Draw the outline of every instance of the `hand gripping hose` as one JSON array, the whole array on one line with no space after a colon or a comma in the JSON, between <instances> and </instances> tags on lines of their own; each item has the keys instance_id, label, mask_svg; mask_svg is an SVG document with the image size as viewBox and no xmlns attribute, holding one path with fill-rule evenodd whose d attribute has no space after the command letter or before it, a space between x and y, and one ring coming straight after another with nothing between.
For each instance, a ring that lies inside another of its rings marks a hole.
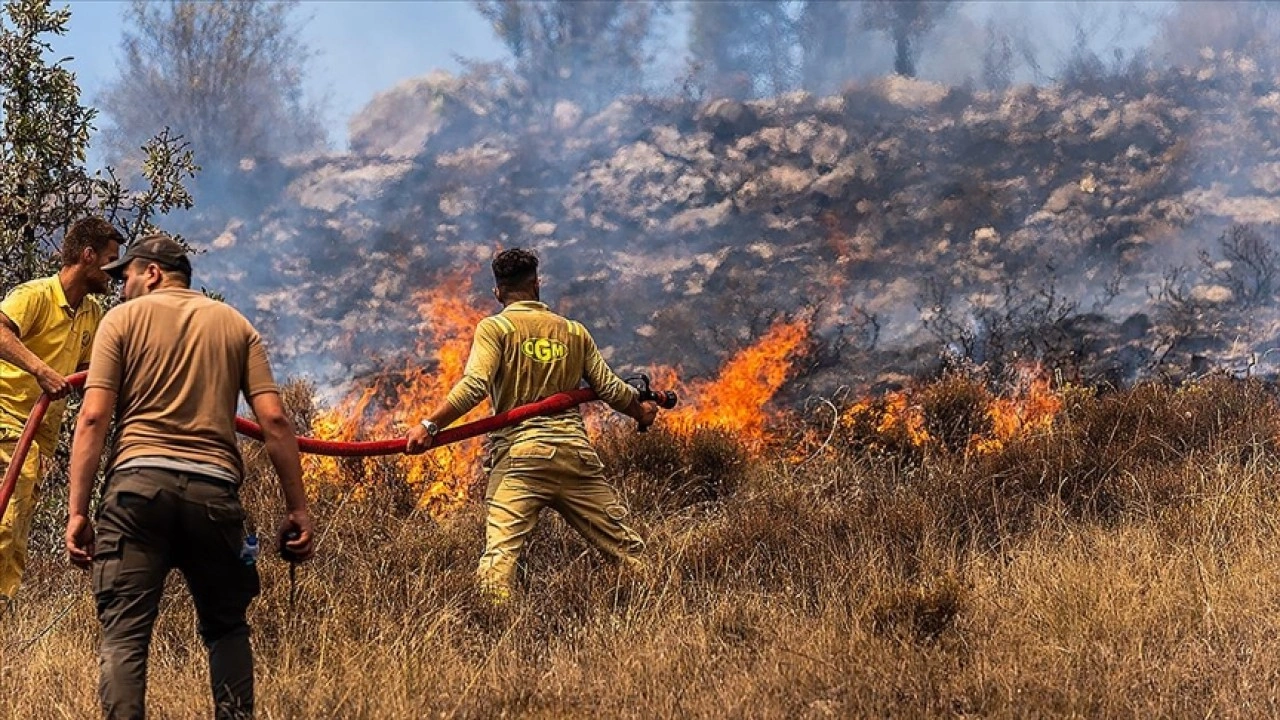
<instances>
[{"instance_id":1,"label":"hand gripping hose","mask_svg":"<svg viewBox=\"0 0 1280 720\"><path fill-rule=\"evenodd\" d=\"M440 431L434 439L431 448L453 443L516 424L531 417L554 414L597 399L596 393L587 387L552 395L542 400L487 417ZM313 454L342 457L362 457L403 453L407 442L406 438L378 441L352 442L328 441L300 436L297 438L300 451ZM3 517L15 488L17 479L37 430L48 409L50 397L43 393L36 402L20 436L0 487L0 517ZM238 416L235 422L238 433L260 441L264 438L261 427L256 423ZM88 373L80 372L67 377L68 383L75 387L82 387Z\"/></svg>"}]
</instances>

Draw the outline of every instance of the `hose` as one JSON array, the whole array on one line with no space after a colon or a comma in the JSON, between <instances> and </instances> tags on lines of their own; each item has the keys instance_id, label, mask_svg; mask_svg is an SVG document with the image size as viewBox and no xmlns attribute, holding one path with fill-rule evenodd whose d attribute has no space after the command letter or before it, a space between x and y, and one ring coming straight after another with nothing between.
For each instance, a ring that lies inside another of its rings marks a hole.
<instances>
[{"instance_id":1,"label":"hose","mask_svg":"<svg viewBox=\"0 0 1280 720\"><path fill-rule=\"evenodd\" d=\"M581 388L555 394L536 402L440 431L434 438L431 449L487 433L516 424L531 417L554 414L597 399L595 391L588 388ZM19 438L0 487L0 517L4 516L15 488L17 479L37 431L50 405L50 396L42 393L33 407ZM321 440L298 435L299 451L313 454L338 457L363 457L403 453L407 443L406 438L377 441L350 442ZM258 424L242 417L236 417L235 422L236 432L256 440L263 441L262 429ZM88 372L80 372L67 377L67 382L74 387L83 387Z\"/></svg>"}]
</instances>

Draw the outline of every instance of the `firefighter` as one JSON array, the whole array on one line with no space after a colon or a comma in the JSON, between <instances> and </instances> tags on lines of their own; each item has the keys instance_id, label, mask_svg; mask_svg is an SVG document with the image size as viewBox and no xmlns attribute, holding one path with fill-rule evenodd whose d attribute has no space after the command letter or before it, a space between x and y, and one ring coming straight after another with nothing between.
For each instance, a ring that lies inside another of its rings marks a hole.
<instances>
[{"instance_id":1,"label":"firefighter","mask_svg":"<svg viewBox=\"0 0 1280 720\"><path fill-rule=\"evenodd\" d=\"M554 313L541 301L537 256L521 248L500 252L492 262L496 298L504 310L479 322L463 376L439 405L409 433L406 451L412 455L429 449L435 435L489 396L495 414L578 387L584 379L604 402L646 427L656 420L658 405L639 401L639 391L619 378L603 359L586 327ZM624 521L628 511L605 479L602 462L588 439L581 413L575 408L552 416L535 417L491 434L486 495L486 544L477 572L481 588L498 603L511 596L516 562L544 507L551 507L590 543L608 557L637 569L643 566L638 559L645 542Z\"/></svg>"},{"instance_id":2,"label":"firefighter","mask_svg":"<svg viewBox=\"0 0 1280 720\"><path fill-rule=\"evenodd\" d=\"M0 522L0 604L7 605L18 589L26 563L28 537L40 492L41 466L48 466L58 443L65 403L61 400L71 391L65 377L87 366L95 334L103 314L102 306L90 295L109 293L112 281L102 267L117 260L123 237L108 221L100 218L84 218L74 223L65 234L61 250L62 266L56 275L27 282L13 289L0 305L0 466L8 466L30 412L42 392L55 400L39 428L17 480L11 500Z\"/></svg>"}]
</instances>

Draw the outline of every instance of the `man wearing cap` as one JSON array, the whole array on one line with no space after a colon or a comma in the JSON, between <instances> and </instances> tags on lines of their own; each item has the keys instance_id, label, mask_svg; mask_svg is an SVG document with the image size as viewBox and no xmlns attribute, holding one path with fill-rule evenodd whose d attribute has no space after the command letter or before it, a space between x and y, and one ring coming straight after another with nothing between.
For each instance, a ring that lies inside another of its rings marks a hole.
<instances>
[{"instance_id":1,"label":"man wearing cap","mask_svg":"<svg viewBox=\"0 0 1280 720\"><path fill-rule=\"evenodd\" d=\"M0 599L6 604L19 588L26 563L28 537L39 496L41 465L47 465L57 447L65 404L62 399L71 391L65 377L88 364L92 342L104 310L91 295L110 292L112 282L101 266L116 260L124 237L108 222L100 218L84 218L71 225L62 242L62 267L56 275L26 282L13 289L0 304L0 467L7 467L30 412L42 392L54 399L21 468L10 502L0 522Z\"/></svg>"},{"instance_id":2,"label":"man wearing cap","mask_svg":"<svg viewBox=\"0 0 1280 720\"><path fill-rule=\"evenodd\" d=\"M195 605L199 632L207 649L215 713L218 718L250 717L253 710L253 668L246 609L259 590L258 573L250 555L245 555L246 517L237 494L245 471L235 438L235 414L239 396L245 396L263 429L267 452L279 478L287 509L276 540L298 562L312 555L312 525L303 488L298 447L257 331L236 309L190 289L191 265L183 247L165 234L144 236L106 271L123 280L123 303L105 314L94 347L72 450L66 546L72 563L92 568L93 588L103 635L100 651L100 698L108 718L143 718L148 648L166 576L175 567L183 574ZM113 413L119 429L95 529L88 515L93 483Z\"/></svg>"}]
</instances>

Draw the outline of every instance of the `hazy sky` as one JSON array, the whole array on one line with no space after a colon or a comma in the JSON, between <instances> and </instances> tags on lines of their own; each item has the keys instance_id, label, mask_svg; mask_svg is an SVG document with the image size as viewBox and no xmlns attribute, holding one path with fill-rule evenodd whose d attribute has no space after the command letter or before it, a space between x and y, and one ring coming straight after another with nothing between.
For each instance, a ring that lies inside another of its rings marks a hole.
<instances>
[{"instance_id":1,"label":"hazy sky","mask_svg":"<svg viewBox=\"0 0 1280 720\"><path fill-rule=\"evenodd\" d=\"M327 0L303 2L296 15L305 21L302 33L303 41L318 53L309 77L309 90L316 96L328 96L326 119L331 141L338 150L346 146L346 121L376 94L406 79L440 68L457 70L456 56L495 59L505 54L485 21L467 2L438 0L433 2ZM81 0L67 3L73 11L69 33L54 46L61 55L75 58L68 64L78 75L84 103L92 105L100 89L116 75L126 2L103 0Z\"/></svg>"}]
</instances>

